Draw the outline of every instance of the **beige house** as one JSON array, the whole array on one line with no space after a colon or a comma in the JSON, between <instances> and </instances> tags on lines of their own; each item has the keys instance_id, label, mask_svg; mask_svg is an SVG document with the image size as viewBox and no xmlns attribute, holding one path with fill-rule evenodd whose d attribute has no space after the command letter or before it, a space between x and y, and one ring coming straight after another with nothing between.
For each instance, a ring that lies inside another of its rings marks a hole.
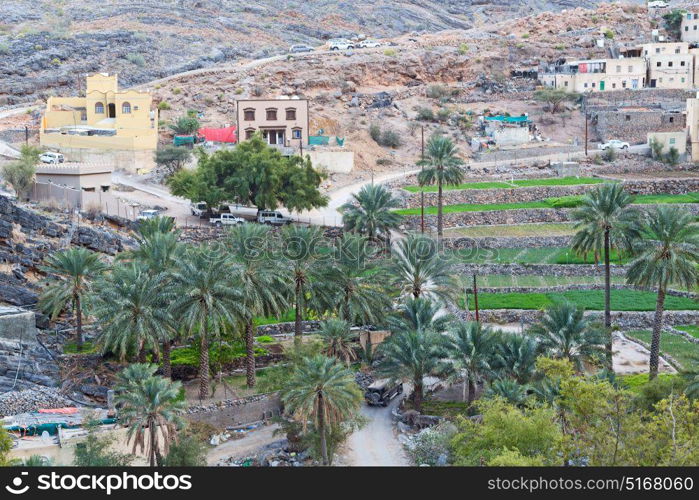
<instances>
[{"instance_id":1,"label":"beige house","mask_svg":"<svg viewBox=\"0 0 699 500\"><path fill-rule=\"evenodd\" d=\"M676 42L672 43L657 43L645 44L641 46L643 55L648 60L648 86L652 88L669 88L680 89L693 88L695 63L694 55L689 53L689 44L685 42Z\"/></svg>"},{"instance_id":2,"label":"beige house","mask_svg":"<svg viewBox=\"0 0 699 500\"><path fill-rule=\"evenodd\" d=\"M680 28L682 42L699 43L699 10L694 9L685 13Z\"/></svg>"},{"instance_id":3,"label":"beige house","mask_svg":"<svg viewBox=\"0 0 699 500\"><path fill-rule=\"evenodd\" d=\"M643 88L646 84L646 63L644 58L636 57L632 58L607 59L572 61L559 66L544 68L541 78L544 85L556 88L562 88L569 91L580 92L602 91Z\"/></svg>"},{"instance_id":4,"label":"beige house","mask_svg":"<svg viewBox=\"0 0 699 500\"><path fill-rule=\"evenodd\" d=\"M692 160L695 162L699 162L699 93L693 98L687 99L687 117L686 117L689 134L689 140L691 144Z\"/></svg>"},{"instance_id":5,"label":"beige house","mask_svg":"<svg viewBox=\"0 0 699 500\"><path fill-rule=\"evenodd\" d=\"M90 192L95 192L99 190L103 192L109 191L112 179L112 168L105 165L90 165L79 163L65 163L61 164L39 164L36 168L36 183L51 183L57 185Z\"/></svg>"},{"instance_id":6,"label":"beige house","mask_svg":"<svg viewBox=\"0 0 699 500\"><path fill-rule=\"evenodd\" d=\"M308 99L290 98L266 99L249 99L236 101L236 128L240 141L249 139L256 132L260 131L269 145L280 147L298 147L309 143L309 104Z\"/></svg>"},{"instance_id":7,"label":"beige house","mask_svg":"<svg viewBox=\"0 0 699 500\"><path fill-rule=\"evenodd\" d=\"M682 131L664 132L652 132L647 134L647 144L650 145L653 140L663 145L662 152L663 154L667 154L673 147L678 151L681 161L686 157L687 147L686 148L687 140L687 129L680 130Z\"/></svg>"},{"instance_id":8,"label":"beige house","mask_svg":"<svg viewBox=\"0 0 699 500\"><path fill-rule=\"evenodd\" d=\"M158 113L153 107L150 93L131 90L119 91L117 76L99 73L87 77L85 97L48 97L40 129L40 142L43 147L60 151L71 161L92 162L109 162L120 168L135 170L152 166L152 157L158 141L157 121Z\"/></svg>"}]
</instances>

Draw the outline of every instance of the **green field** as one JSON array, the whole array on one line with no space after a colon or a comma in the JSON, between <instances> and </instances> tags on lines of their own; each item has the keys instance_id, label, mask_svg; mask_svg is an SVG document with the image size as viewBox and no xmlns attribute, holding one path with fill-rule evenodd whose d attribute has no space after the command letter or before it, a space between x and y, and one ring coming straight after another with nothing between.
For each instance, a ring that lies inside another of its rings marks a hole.
<instances>
[{"instance_id":1,"label":"green field","mask_svg":"<svg viewBox=\"0 0 699 500\"><path fill-rule=\"evenodd\" d=\"M562 197L550 198L539 201L508 203L484 204L465 204L445 205L443 209L444 214L453 213L508 210L538 208L571 208L579 205L583 197L581 196L566 196ZM699 203L699 193L687 193L689 194L671 195L666 194L656 195L641 195L634 197L634 204L660 204L673 203L677 204L692 203ZM420 215L420 207L416 208L395 210L395 212L404 215ZM436 206L425 207L425 215L436 215L438 210Z\"/></svg>"},{"instance_id":2,"label":"green field","mask_svg":"<svg viewBox=\"0 0 699 500\"><path fill-rule=\"evenodd\" d=\"M460 237L519 237L542 236L566 236L576 233L572 223L533 223L529 224L505 225L470 226L466 227L445 229L445 237L451 238Z\"/></svg>"},{"instance_id":3,"label":"green field","mask_svg":"<svg viewBox=\"0 0 699 500\"><path fill-rule=\"evenodd\" d=\"M525 275L521 276L507 275L487 275L478 277L478 285L481 287L490 287L494 288L503 287L538 287L561 286L577 284L588 284L592 285L597 284L601 285L604 281L603 276L569 276L565 277L553 276L547 276ZM612 276L612 284L624 284L626 278L619 276Z\"/></svg>"},{"instance_id":4,"label":"green field","mask_svg":"<svg viewBox=\"0 0 699 500\"><path fill-rule=\"evenodd\" d=\"M664 333L661 337L660 347L661 357L664 352L681 364L684 369L690 370L699 368L699 345L695 344L680 336ZM648 330L642 330L625 333L629 337L639 340L647 345L650 345L652 332Z\"/></svg>"},{"instance_id":5,"label":"green field","mask_svg":"<svg viewBox=\"0 0 699 500\"><path fill-rule=\"evenodd\" d=\"M684 325L682 326L677 326L676 328L680 330L684 331L696 338L699 338L699 326L695 325Z\"/></svg>"},{"instance_id":6,"label":"green field","mask_svg":"<svg viewBox=\"0 0 699 500\"><path fill-rule=\"evenodd\" d=\"M479 308L484 309L542 309L554 303L566 300L582 306L588 310L604 310L604 292L600 290L572 290L563 292L551 293L478 293ZM632 290L611 290L612 311L651 311L655 309L656 301L656 294L652 292ZM687 298L672 296L667 296L665 306L666 310L699 310L699 302ZM469 296L469 304L473 305L473 297Z\"/></svg>"},{"instance_id":7,"label":"green field","mask_svg":"<svg viewBox=\"0 0 699 500\"><path fill-rule=\"evenodd\" d=\"M475 249L465 249L459 250L458 254L461 261L474 264L493 263L503 264L508 263L537 264L594 264L594 256L591 252L585 259L566 247L548 247L546 248L510 248L488 249L481 248ZM615 250L612 253L612 263L619 263L618 255ZM628 259L622 258L621 262L625 263Z\"/></svg>"},{"instance_id":8,"label":"green field","mask_svg":"<svg viewBox=\"0 0 699 500\"><path fill-rule=\"evenodd\" d=\"M444 186L444 190L492 189L508 189L524 187L543 186L554 186L577 185L595 184L607 182L617 182L603 179L586 177L564 177L562 178L534 179L529 179L515 180L511 182L507 181L499 181L477 182L465 183L453 186ZM422 187L413 185L404 187L405 190L412 192L420 192L422 189L425 192L437 192L437 186L426 186Z\"/></svg>"}]
</instances>

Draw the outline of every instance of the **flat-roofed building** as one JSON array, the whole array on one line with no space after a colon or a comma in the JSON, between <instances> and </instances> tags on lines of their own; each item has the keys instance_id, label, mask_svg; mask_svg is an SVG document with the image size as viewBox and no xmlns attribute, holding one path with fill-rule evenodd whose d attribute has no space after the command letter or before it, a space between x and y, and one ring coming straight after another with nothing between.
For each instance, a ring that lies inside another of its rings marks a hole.
<instances>
[{"instance_id":1,"label":"flat-roofed building","mask_svg":"<svg viewBox=\"0 0 699 500\"><path fill-rule=\"evenodd\" d=\"M245 99L236 101L236 123L238 135L240 141L246 140L252 137L254 133L260 132L268 144L278 147L297 147L308 144L309 138L309 101L305 99L284 97L275 99Z\"/></svg>"}]
</instances>

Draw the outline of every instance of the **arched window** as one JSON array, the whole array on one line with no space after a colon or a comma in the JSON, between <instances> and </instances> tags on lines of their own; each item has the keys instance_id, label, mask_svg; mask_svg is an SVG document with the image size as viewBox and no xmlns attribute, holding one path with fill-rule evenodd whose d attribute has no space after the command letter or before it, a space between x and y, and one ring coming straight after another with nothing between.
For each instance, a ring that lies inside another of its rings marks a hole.
<instances>
[{"instance_id":1,"label":"arched window","mask_svg":"<svg viewBox=\"0 0 699 500\"><path fill-rule=\"evenodd\" d=\"M255 119L255 109L251 108L246 108L248 109L244 109L244 120L247 121L254 121Z\"/></svg>"},{"instance_id":2,"label":"arched window","mask_svg":"<svg viewBox=\"0 0 699 500\"><path fill-rule=\"evenodd\" d=\"M98 114L104 114L104 105L102 102L98 102L96 103L95 104L95 113Z\"/></svg>"},{"instance_id":3,"label":"arched window","mask_svg":"<svg viewBox=\"0 0 699 500\"><path fill-rule=\"evenodd\" d=\"M277 120L277 109L275 108L270 108L266 109L266 119L269 121L273 121Z\"/></svg>"},{"instance_id":4,"label":"arched window","mask_svg":"<svg viewBox=\"0 0 699 500\"><path fill-rule=\"evenodd\" d=\"M292 121L296 120L296 109L294 108L286 108L286 120Z\"/></svg>"},{"instance_id":5,"label":"arched window","mask_svg":"<svg viewBox=\"0 0 699 500\"><path fill-rule=\"evenodd\" d=\"M131 106L129 102L124 102L122 105L122 114L130 114L131 112Z\"/></svg>"}]
</instances>

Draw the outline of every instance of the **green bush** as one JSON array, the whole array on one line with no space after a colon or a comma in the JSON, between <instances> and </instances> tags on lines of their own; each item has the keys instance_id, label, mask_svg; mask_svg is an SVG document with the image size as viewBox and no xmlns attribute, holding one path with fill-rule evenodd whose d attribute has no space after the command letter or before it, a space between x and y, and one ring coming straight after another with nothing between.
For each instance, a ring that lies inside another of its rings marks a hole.
<instances>
[{"instance_id":1,"label":"green bush","mask_svg":"<svg viewBox=\"0 0 699 500\"><path fill-rule=\"evenodd\" d=\"M458 48L458 51L459 55L464 55L468 53L469 48L467 44L465 43L461 43Z\"/></svg>"},{"instance_id":2,"label":"green bush","mask_svg":"<svg viewBox=\"0 0 699 500\"><path fill-rule=\"evenodd\" d=\"M171 108L170 104L166 101L161 101L157 106L159 110L170 110Z\"/></svg>"},{"instance_id":3,"label":"green bush","mask_svg":"<svg viewBox=\"0 0 699 500\"><path fill-rule=\"evenodd\" d=\"M256 337L256 341L263 344L268 343L274 343L277 341L271 336L267 335L264 335Z\"/></svg>"},{"instance_id":4,"label":"green bush","mask_svg":"<svg viewBox=\"0 0 699 500\"><path fill-rule=\"evenodd\" d=\"M246 348L244 342L239 342L229 343L225 342L220 345L217 343L209 348L209 358L212 365L219 363L225 364L237 359L246 357ZM198 346L189 346L181 348L174 349L171 354L171 362L172 366L185 365L194 366L198 366L199 362L199 350ZM257 346L254 352L255 356L259 356L267 354L266 350Z\"/></svg>"},{"instance_id":5,"label":"green bush","mask_svg":"<svg viewBox=\"0 0 699 500\"><path fill-rule=\"evenodd\" d=\"M386 56L391 57L395 57L396 55L396 51L393 49L387 49L382 53Z\"/></svg>"},{"instance_id":6,"label":"green bush","mask_svg":"<svg viewBox=\"0 0 699 500\"><path fill-rule=\"evenodd\" d=\"M145 60L143 56L143 55L135 53L130 53L126 55L126 59L131 63L137 66L141 67L145 66Z\"/></svg>"},{"instance_id":7,"label":"green bush","mask_svg":"<svg viewBox=\"0 0 699 500\"><path fill-rule=\"evenodd\" d=\"M172 89L172 93L176 95L177 95L181 94L182 90L181 88L177 87L176 87Z\"/></svg>"},{"instance_id":8,"label":"green bush","mask_svg":"<svg viewBox=\"0 0 699 500\"><path fill-rule=\"evenodd\" d=\"M442 85L432 85L427 88L426 94L428 98L436 99L440 99L449 95L449 91L448 88Z\"/></svg>"},{"instance_id":9,"label":"green bush","mask_svg":"<svg viewBox=\"0 0 699 500\"><path fill-rule=\"evenodd\" d=\"M435 117L433 112L431 108L421 107L417 109L417 120L422 121L434 121Z\"/></svg>"},{"instance_id":10,"label":"green bush","mask_svg":"<svg viewBox=\"0 0 699 500\"><path fill-rule=\"evenodd\" d=\"M669 150L665 157L665 162L671 165L677 165L678 162L679 164L679 151L674 146L669 149Z\"/></svg>"},{"instance_id":11,"label":"green bush","mask_svg":"<svg viewBox=\"0 0 699 500\"><path fill-rule=\"evenodd\" d=\"M379 126L375 124L371 124L369 128L369 132L370 136L375 142L379 143L381 138L381 130Z\"/></svg>"},{"instance_id":12,"label":"green bush","mask_svg":"<svg viewBox=\"0 0 699 500\"><path fill-rule=\"evenodd\" d=\"M603 160L606 162L611 162L617 159L617 153L615 148L611 147L609 147L603 151L601 155Z\"/></svg>"},{"instance_id":13,"label":"green bush","mask_svg":"<svg viewBox=\"0 0 699 500\"><path fill-rule=\"evenodd\" d=\"M399 134L392 130L383 130L379 144L386 147L397 148L401 146L402 142Z\"/></svg>"}]
</instances>

